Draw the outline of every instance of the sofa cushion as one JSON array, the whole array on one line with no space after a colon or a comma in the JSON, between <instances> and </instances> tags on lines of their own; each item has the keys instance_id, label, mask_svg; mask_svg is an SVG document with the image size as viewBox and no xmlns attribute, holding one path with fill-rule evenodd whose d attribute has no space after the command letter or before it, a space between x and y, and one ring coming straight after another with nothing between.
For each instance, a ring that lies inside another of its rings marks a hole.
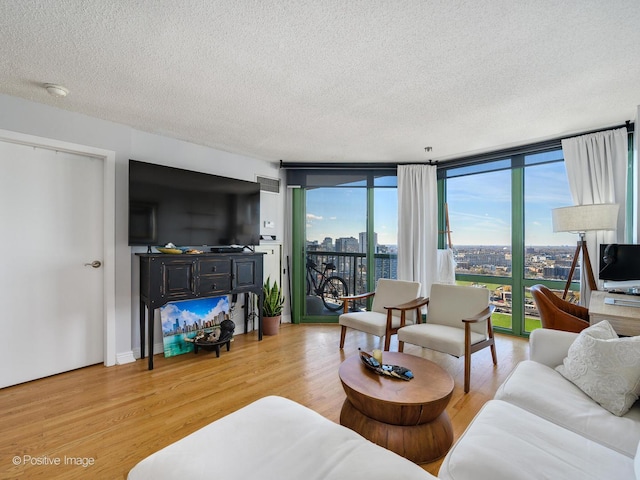
<instances>
[{"instance_id":1,"label":"sofa cushion","mask_svg":"<svg viewBox=\"0 0 640 480\"><path fill-rule=\"evenodd\" d=\"M630 479L634 479L634 463L633 459L535 415L512 404L498 400L491 400L484 406L444 459L438 477L443 480L478 480L513 479L526 480L553 479L574 480Z\"/></svg>"},{"instance_id":2,"label":"sofa cushion","mask_svg":"<svg viewBox=\"0 0 640 480\"><path fill-rule=\"evenodd\" d=\"M640 479L640 442L634 459L634 469L636 477L636 479Z\"/></svg>"},{"instance_id":3,"label":"sofa cushion","mask_svg":"<svg viewBox=\"0 0 640 480\"><path fill-rule=\"evenodd\" d=\"M421 480L438 480L414 463L365 439L356 433L325 418L309 409L286 398L271 396L259 400L204 427L144 459L129 472L128 480L204 479L244 480L254 478L269 480L359 479L366 480L397 478Z\"/></svg>"},{"instance_id":4,"label":"sofa cushion","mask_svg":"<svg viewBox=\"0 0 640 480\"><path fill-rule=\"evenodd\" d=\"M619 338L615 331L608 321L604 320L583 330L569 348L568 354L561 365L556 368L561 374L576 385L597 402L615 415L624 415L638 398L640 391L640 337L631 337Z\"/></svg>"},{"instance_id":5,"label":"sofa cushion","mask_svg":"<svg viewBox=\"0 0 640 480\"><path fill-rule=\"evenodd\" d=\"M552 368L531 360L527 360L519 363L496 392L495 398L511 403L567 429L571 430L591 440L613 449L630 457L634 457L640 438L640 401L635 404L626 415L619 417L612 414L598 404L575 385L567 380Z\"/></svg>"}]
</instances>

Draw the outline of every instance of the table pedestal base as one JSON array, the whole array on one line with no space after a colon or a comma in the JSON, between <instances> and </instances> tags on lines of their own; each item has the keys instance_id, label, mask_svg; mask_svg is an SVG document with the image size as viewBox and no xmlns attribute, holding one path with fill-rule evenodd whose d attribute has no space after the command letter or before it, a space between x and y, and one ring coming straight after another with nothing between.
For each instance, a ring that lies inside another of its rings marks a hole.
<instances>
[{"instance_id":1,"label":"table pedestal base","mask_svg":"<svg viewBox=\"0 0 640 480\"><path fill-rule=\"evenodd\" d=\"M355 408L347 398L341 409L340 424L355 431L371 441L400 455L418 464L431 462L442 457L447 453L453 442L453 431L450 419L446 411L430 422L422 424L406 426L387 424L368 417Z\"/></svg>"}]
</instances>

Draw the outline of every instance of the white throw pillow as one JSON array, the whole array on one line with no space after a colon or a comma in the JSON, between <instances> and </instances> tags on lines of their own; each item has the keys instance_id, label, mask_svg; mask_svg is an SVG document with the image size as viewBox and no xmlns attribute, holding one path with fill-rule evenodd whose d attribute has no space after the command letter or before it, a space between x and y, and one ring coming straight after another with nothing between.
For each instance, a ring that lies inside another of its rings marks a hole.
<instances>
[{"instance_id":1,"label":"white throw pillow","mask_svg":"<svg viewBox=\"0 0 640 480\"><path fill-rule=\"evenodd\" d=\"M624 415L638 398L640 391L640 337L627 337L619 338L615 331L608 321L604 320L583 330L570 347L562 365L555 367L557 371L577 386L605 409L618 416Z\"/></svg>"}]
</instances>

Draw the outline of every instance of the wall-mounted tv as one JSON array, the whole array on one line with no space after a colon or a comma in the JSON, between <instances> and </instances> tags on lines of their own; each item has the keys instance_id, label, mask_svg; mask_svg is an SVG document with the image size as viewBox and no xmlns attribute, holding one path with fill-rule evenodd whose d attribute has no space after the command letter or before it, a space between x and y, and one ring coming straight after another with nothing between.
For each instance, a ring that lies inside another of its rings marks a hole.
<instances>
[{"instance_id":1,"label":"wall-mounted tv","mask_svg":"<svg viewBox=\"0 0 640 480\"><path fill-rule=\"evenodd\" d=\"M129 160L129 245L157 246L172 243L177 246L201 246L258 245L260 237L260 185L257 183L133 160Z\"/></svg>"}]
</instances>

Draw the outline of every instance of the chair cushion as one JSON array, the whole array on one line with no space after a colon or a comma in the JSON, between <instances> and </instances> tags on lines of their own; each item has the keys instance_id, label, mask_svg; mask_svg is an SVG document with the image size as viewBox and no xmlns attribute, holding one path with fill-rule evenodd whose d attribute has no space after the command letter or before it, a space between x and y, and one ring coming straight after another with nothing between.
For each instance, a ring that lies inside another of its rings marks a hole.
<instances>
[{"instance_id":1,"label":"chair cushion","mask_svg":"<svg viewBox=\"0 0 640 480\"><path fill-rule=\"evenodd\" d=\"M494 398L506 401L554 423L633 458L640 439L640 402L636 402L627 414L621 417L615 416L599 405L575 385L559 374L553 367L549 367L535 361L527 360L519 363L498 389Z\"/></svg>"},{"instance_id":2,"label":"chair cushion","mask_svg":"<svg viewBox=\"0 0 640 480\"><path fill-rule=\"evenodd\" d=\"M626 456L509 403L497 400L487 402L446 456L437 477L443 480L478 480L513 479L528 480L551 479L575 480L604 479L634 479L634 460Z\"/></svg>"},{"instance_id":3,"label":"chair cushion","mask_svg":"<svg viewBox=\"0 0 640 480\"><path fill-rule=\"evenodd\" d=\"M459 357L464 356L464 349L465 335L464 328L453 327L451 326L427 323L407 326L398 330L398 340L404 342L420 346ZM471 345L486 340L486 334L481 334L471 331Z\"/></svg>"},{"instance_id":4,"label":"chair cushion","mask_svg":"<svg viewBox=\"0 0 640 480\"><path fill-rule=\"evenodd\" d=\"M373 300L371 311L382 313L386 314L385 306L391 306L403 304L419 297L421 284L417 282L380 278L377 283ZM407 312L408 319L410 312Z\"/></svg>"},{"instance_id":5,"label":"chair cushion","mask_svg":"<svg viewBox=\"0 0 640 480\"><path fill-rule=\"evenodd\" d=\"M558 372L576 385L597 402L612 413L619 416L624 415L638 398L640 391L640 337L631 337L619 338L615 331L608 321L604 320L583 330L569 348L568 354L561 365L555 368Z\"/></svg>"},{"instance_id":6,"label":"chair cushion","mask_svg":"<svg viewBox=\"0 0 640 480\"><path fill-rule=\"evenodd\" d=\"M257 478L268 480L384 480L395 478L414 480L436 479L414 463L365 439L353 431L328 420L312 410L285 398L270 396L261 399L204 427L144 459L129 472L128 480L170 480L179 479L200 480L209 479L242 480Z\"/></svg>"},{"instance_id":7,"label":"chair cushion","mask_svg":"<svg viewBox=\"0 0 640 480\"><path fill-rule=\"evenodd\" d=\"M468 286L446 285L434 283L431 288L429 297L430 299L427 310L427 323L432 323L464 329L464 325L461 319L473 316L481 312L489 306L489 290L485 288L472 287ZM471 329L475 332L486 336L487 327L485 322L480 322L476 324L472 324Z\"/></svg>"},{"instance_id":8,"label":"chair cushion","mask_svg":"<svg viewBox=\"0 0 640 480\"><path fill-rule=\"evenodd\" d=\"M339 315L339 324L351 328L381 337L386 335L386 330L387 316L386 311L383 313L365 311L367 312L352 312L345 314ZM397 329L400 325L400 317L393 316L392 319L392 327ZM413 322L407 318L405 323L410 326Z\"/></svg>"}]
</instances>

